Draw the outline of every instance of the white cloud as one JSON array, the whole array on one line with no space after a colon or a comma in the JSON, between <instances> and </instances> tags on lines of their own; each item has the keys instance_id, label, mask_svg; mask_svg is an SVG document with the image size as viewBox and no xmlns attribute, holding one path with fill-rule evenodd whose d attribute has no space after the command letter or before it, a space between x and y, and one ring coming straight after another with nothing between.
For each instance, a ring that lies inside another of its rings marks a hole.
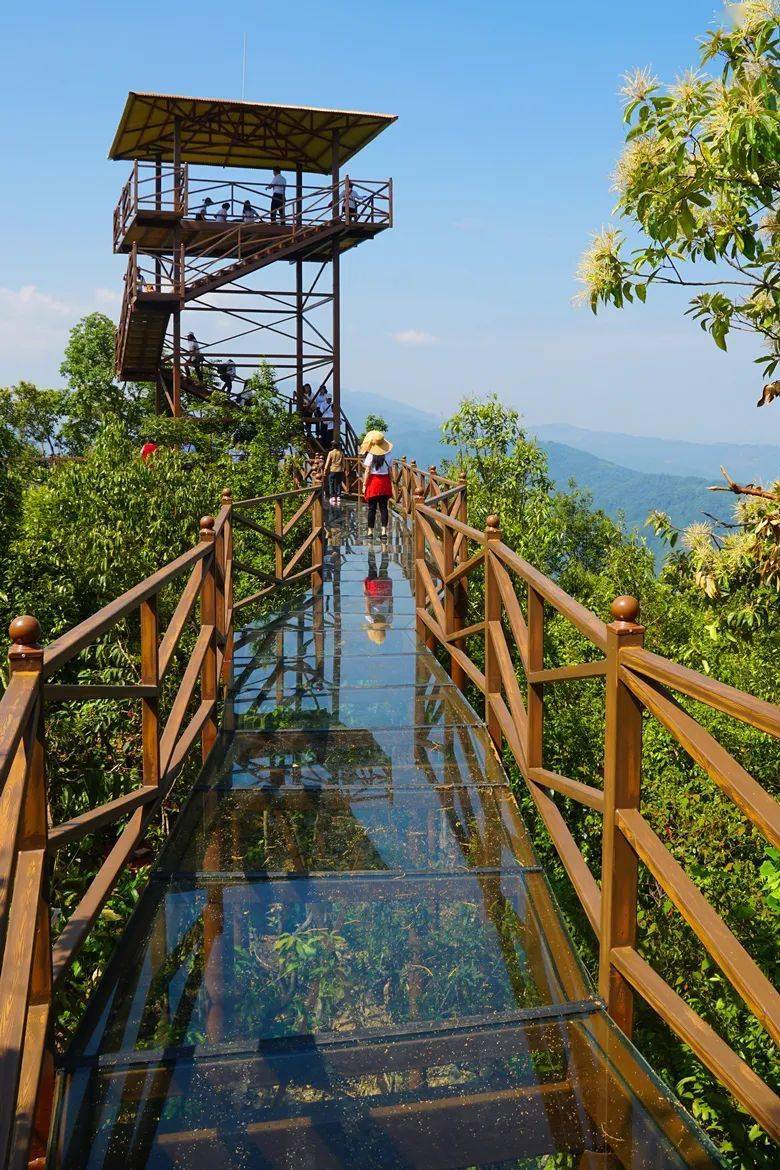
<instances>
[{"instance_id":1,"label":"white cloud","mask_svg":"<svg viewBox=\"0 0 780 1170\"><path fill-rule=\"evenodd\" d=\"M59 383L58 371L70 328L86 313L99 309L114 317L120 296L100 287L81 302L69 302L44 291L32 283L15 289L0 286L0 385L13 383L22 379L55 385Z\"/></svg>"},{"instance_id":2,"label":"white cloud","mask_svg":"<svg viewBox=\"0 0 780 1170\"><path fill-rule=\"evenodd\" d=\"M439 338L434 335L424 331L413 329L409 329L392 333L391 336L398 344L406 346L421 346L438 344Z\"/></svg>"},{"instance_id":3,"label":"white cloud","mask_svg":"<svg viewBox=\"0 0 780 1170\"><path fill-rule=\"evenodd\" d=\"M104 288L96 288L94 296L95 304L100 306L113 307L121 304L121 294L116 290Z\"/></svg>"}]
</instances>

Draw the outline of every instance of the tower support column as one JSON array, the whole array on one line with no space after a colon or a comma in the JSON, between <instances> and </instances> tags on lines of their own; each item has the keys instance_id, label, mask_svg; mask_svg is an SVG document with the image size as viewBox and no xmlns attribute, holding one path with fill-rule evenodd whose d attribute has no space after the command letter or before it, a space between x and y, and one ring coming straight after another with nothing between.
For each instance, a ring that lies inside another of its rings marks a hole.
<instances>
[{"instance_id":1,"label":"tower support column","mask_svg":"<svg viewBox=\"0 0 780 1170\"><path fill-rule=\"evenodd\" d=\"M302 412L305 405L304 400L303 387L304 383L303 362L304 303L303 292L303 263L300 258L295 261L296 283L296 396L298 411ZM302 167L300 163L296 166L296 223L299 228L302 223L302 197L303 193L302 172Z\"/></svg>"},{"instance_id":2,"label":"tower support column","mask_svg":"<svg viewBox=\"0 0 780 1170\"><path fill-rule=\"evenodd\" d=\"M340 245L338 236L334 236L332 248L332 347L333 355L332 378L332 395L334 418L334 439L340 439L342 430L341 407L340 333ZM340 137L337 129L333 132L332 145L332 216L334 221L338 220L341 211L339 194L340 182Z\"/></svg>"}]
</instances>

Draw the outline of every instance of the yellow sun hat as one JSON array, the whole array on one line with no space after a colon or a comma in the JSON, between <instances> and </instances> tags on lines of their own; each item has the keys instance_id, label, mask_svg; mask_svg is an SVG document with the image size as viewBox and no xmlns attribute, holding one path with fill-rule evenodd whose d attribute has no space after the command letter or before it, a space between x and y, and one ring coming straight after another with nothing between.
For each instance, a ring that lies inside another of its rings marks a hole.
<instances>
[{"instance_id":1,"label":"yellow sun hat","mask_svg":"<svg viewBox=\"0 0 780 1170\"><path fill-rule=\"evenodd\" d=\"M372 430L367 433L361 443L359 451L360 454L369 454L378 456L387 454L392 448L393 444L385 436L383 432L376 430Z\"/></svg>"}]
</instances>

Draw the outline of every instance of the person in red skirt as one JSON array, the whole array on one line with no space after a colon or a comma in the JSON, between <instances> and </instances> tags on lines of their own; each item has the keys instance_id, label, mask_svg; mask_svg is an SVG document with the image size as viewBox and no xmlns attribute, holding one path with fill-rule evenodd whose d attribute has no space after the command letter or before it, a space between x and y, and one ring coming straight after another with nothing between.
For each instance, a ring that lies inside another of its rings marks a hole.
<instances>
[{"instance_id":1,"label":"person in red skirt","mask_svg":"<svg viewBox=\"0 0 780 1170\"><path fill-rule=\"evenodd\" d=\"M373 530L375 526L377 509L380 514L382 539L387 539L388 513L388 501L392 494L389 453L393 446L381 431L369 431L365 436L360 447L360 454L365 456L364 460L363 495L367 505L367 535L370 540L373 536Z\"/></svg>"}]
</instances>

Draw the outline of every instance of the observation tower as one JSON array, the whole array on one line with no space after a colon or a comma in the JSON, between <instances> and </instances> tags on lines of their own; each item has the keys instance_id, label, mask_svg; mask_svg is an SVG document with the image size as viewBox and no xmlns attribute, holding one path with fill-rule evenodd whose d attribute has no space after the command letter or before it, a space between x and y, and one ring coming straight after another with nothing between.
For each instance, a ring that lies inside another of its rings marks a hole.
<instances>
[{"instance_id":1,"label":"observation tower","mask_svg":"<svg viewBox=\"0 0 780 1170\"><path fill-rule=\"evenodd\" d=\"M322 386L332 399L335 432L351 450L356 437L341 413L341 256L393 225L393 180L363 180L342 172L355 155L396 119L394 115L130 92L108 157L133 163L113 215L113 247L129 257L115 355L119 378L156 383L158 412L182 416L190 401L207 398L213 388L223 386L239 406L244 383L263 362L272 367L275 385L290 407L309 416L311 398Z\"/></svg>"}]
</instances>

